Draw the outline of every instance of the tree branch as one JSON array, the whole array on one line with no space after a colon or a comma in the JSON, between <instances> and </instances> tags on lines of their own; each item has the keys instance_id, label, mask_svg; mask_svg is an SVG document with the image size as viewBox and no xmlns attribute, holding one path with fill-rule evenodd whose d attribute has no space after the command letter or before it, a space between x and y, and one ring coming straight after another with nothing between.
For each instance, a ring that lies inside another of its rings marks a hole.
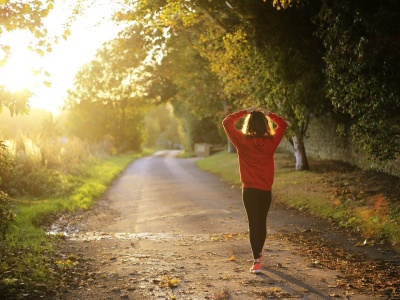
<instances>
[{"instance_id":1,"label":"tree branch","mask_svg":"<svg viewBox=\"0 0 400 300\"><path fill-rule=\"evenodd\" d=\"M206 9L200 6L198 6L201 10L209 19L212 23L213 23L221 30L225 33L227 33L230 31L217 19Z\"/></svg>"}]
</instances>

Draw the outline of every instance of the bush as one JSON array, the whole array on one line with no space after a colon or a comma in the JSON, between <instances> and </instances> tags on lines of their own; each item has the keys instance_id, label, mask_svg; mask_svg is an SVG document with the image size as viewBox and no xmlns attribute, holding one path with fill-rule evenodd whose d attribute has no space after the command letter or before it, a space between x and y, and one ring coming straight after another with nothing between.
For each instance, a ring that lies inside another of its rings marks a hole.
<instances>
[{"instance_id":1,"label":"bush","mask_svg":"<svg viewBox=\"0 0 400 300\"><path fill-rule=\"evenodd\" d=\"M0 191L0 240L4 240L7 231L9 227L13 221L15 217L15 215L11 209L11 204L7 196L4 192Z\"/></svg>"},{"instance_id":2,"label":"bush","mask_svg":"<svg viewBox=\"0 0 400 300\"><path fill-rule=\"evenodd\" d=\"M0 189L13 197L31 196L36 197L62 196L72 188L68 181L69 174L73 174L78 170L83 171L80 167L93 157L90 145L76 138L57 138L33 133L27 134L19 133L16 137L5 142L0 142ZM100 147L99 152L104 153L103 147Z\"/></svg>"},{"instance_id":3,"label":"bush","mask_svg":"<svg viewBox=\"0 0 400 300\"><path fill-rule=\"evenodd\" d=\"M8 178L12 172L13 161L8 152L5 143L2 141L0 141L0 240L4 239L7 231L15 216L11 209L11 205L9 200L7 194L3 192L1 188L4 180Z\"/></svg>"},{"instance_id":4,"label":"bush","mask_svg":"<svg viewBox=\"0 0 400 300\"><path fill-rule=\"evenodd\" d=\"M14 162L7 148L6 144L2 141L0 141L0 190L4 189L4 183L9 181L10 177L12 177L13 168L14 166Z\"/></svg>"},{"instance_id":5,"label":"bush","mask_svg":"<svg viewBox=\"0 0 400 300\"><path fill-rule=\"evenodd\" d=\"M68 192L69 186L66 177L56 170L54 170L47 168L41 168L30 170L30 172L26 174L20 171L19 166L16 167L15 174L17 179L10 185L10 193L14 196L30 196L37 197L60 196L64 195L67 190Z\"/></svg>"}]
</instances>

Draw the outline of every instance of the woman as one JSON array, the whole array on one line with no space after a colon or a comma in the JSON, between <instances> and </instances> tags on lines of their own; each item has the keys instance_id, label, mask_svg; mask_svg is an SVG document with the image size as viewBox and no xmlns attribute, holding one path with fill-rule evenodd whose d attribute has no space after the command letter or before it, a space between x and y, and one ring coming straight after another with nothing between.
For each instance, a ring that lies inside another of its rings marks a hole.
<instances>
[{"instance_id":1,"label":"woman","mask_svg":"<svg viewBox=\"0 0 400 300\"><path fill-rule=\"evenodd\" d=\"M242 184L242 197L249 224L250 245L252 249L254 261L253 265L250 269L250 273L260 273L262 269L261 265L262 261L262 251L266 238L266 221L271 202L271 192L274 176L274 153L282 139L288 124L283 118L263 108L258 108L252 107L245 110L241 110L227 116L222 122L225 130L230 140L235 146L237 150L239 162L240 177ZM247 114L242 131L236 130L235 123ZM277 125L274 130L269 120L270 119Z\"/></svg>"}]
</instances>

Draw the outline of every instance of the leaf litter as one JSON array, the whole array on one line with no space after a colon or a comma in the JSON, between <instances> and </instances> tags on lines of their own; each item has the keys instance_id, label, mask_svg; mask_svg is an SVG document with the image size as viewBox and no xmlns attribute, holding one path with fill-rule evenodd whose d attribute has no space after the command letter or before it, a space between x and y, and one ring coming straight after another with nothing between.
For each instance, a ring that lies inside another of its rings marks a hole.
<instances>
[{"instance_id":1,"label":"leaf litter","mask_svg":"<svg viewBox=\"0 0 400 300\"><path fill-rule=\"evenodd\" d=\"M400 299L400 268L399 261L381 260L370 259L361 254L353 254L342 248L336 246L310 231L304 231L300 233L294 233L286 232L280 234L281 238L293 242L299 243L306 247L306 250L303 249L298 251L300 255L308 257L312 268L326 268L338 271L343 275L336 276L336 285L330 287L338 287L346 291L355 291L368 294L377 295L391 299ZM366 241L363 246L368 244Z\"/></svg>"}]
</instances>

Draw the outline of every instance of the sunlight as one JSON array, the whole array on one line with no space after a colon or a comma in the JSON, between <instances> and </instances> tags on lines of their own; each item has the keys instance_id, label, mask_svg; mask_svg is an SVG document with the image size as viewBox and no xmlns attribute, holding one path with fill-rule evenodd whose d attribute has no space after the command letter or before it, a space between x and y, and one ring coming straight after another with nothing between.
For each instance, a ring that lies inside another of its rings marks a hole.
<instances>
[{"instance_id":1,"label":"sunlight","mask_svg":"<svg viewBox=\"0 0 400 300\"><path fill-rule=\"evenodd\" d=\"M2 69L0 69L0 85L5 86L7 90L16 91L27 88L30 89L32 88L33 84L32 70L29 70L29 65L22 60L13 59Z\"/></svg>"},{"instance_id":2,"label":"sunlight","mask_svg":"<svg viewBox=\"0 0 400 300\"><path fill-rule=\"evenodd\" d=\"M0 68L0 85L4 86L11 91L16 91L24 89L31 89L38 83L38 78L34 75L34 71L40 63L40 56L31 52L27 48L28 44L27 42L27 32L19 31L2 39L2 43L8 43L12 45L11 56L3 68Z\"/></svg>"},{"instance_id":3,"label":"sunlight","mask_svg":"<svg viewBox=\"0 0 400 300\"><path fill-rule=\"evenodd\" d=\"M53 79L50 73L50 77L46 77L43 71L49 69L48 57L42 57L38 54L27 49L29 42L28 32L20 31L4 39L12 46L11 55L4 67L0 69L0 85L5 87L9 91L14 92L26 89L30 90L33 94L33 95L29 102L30 107L42 108L57 114L59 109L55 103L56 102L55 97L51 97L49 94L52 86L51 81L55 80ZM58 80L64 80L67 78L61 78ZM47 81L47 85L43 83Z\"/></svg>"},{"instance_id":4,"label":"sunlight","mask_svg":"<svg viewBox=\"0 0 400 300\"><path fill-rule=\"evenodd\" d=\"M52 52L46 53L43 57L26 49L33 40L32 35L27 31L18 30L0 35L0 45L11 45L11 55L4 67L0 67L0 86L5 86L7 90L14 91L29 89L34 95L29 101L29 106L44 109L58 114L63 104L67 89L72 88L74 76L81 66L91 60L102 43L116 35L119 30L110 20L113 6L105 1L104 3L95 3L85 13L74 20L69 26L71 36L66 40L60 39L58 44L54 44ZM65 25L72 6L62 1L56 1L55 8L46 19L45 23L52 35L58 35L66 29ZM0 58L5 55L0 51ZM48 77L43 73L48 71Z\"/></svg>"}]
</instances>

